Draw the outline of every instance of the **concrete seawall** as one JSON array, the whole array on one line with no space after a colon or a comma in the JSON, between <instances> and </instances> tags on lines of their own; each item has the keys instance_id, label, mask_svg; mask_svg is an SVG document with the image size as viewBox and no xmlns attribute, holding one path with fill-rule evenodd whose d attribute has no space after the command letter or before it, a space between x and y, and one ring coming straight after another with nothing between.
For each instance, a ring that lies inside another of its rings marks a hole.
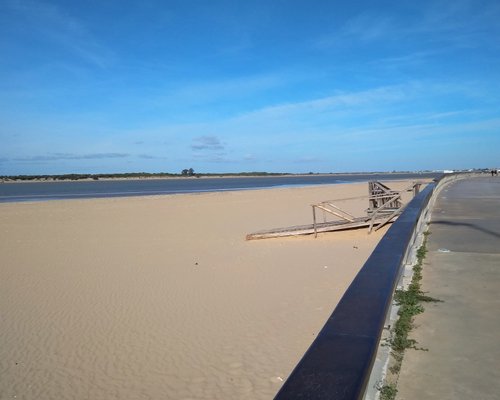
<instances>
[{"instance_id":1,"label":"concrete seawall","mask_svg":"<svg viewBox=\"0 0 500 400\"><path fill-rule=\"evenodd\" d=\"M412 247L422 211L426 208L435 187L434 183L429 185L411 201L403 213L387 232L348 289L320 333L274 399L359 399L363 397L369 381L372 368L379 346L380 338L392 300L394 289L400 278L403 266L408 255L408 249Z\"/></svg>"},{"instance_id":2,"label":"concrete seawall","mask_svg":"<svg viewBox=\"0 0 500 400\"><path fill-rule=\"evenodd\" d=\"M462 228L453 232L455 239L459 242L465 228L472 235L482 233L481 239L476 239L476 247L481 243L489 249L494 245L483 244L500 238L499 196L500 190L500 179L481 177L470 175L444 176L437 184L431 184L410 203L405 211L383 238L349 288L318 336L274 399L377 399L379 395L378 387L383 380L388 363L390 348L380 345L380 340L389 334L384 327L392 324L397 316L397 308L393 303L393 294L396 286L404 287L411 278L412 267L416 259L416 251L422 243L423 233L433 217L433 234L430 241L431 251L441 251L435 247L447 236L446 231L458 227ZM454 187L465 188L468 198L465 205L474 209L482 206L475 201L484 202L483 212L477 217L483 222L476 226L471 222L456 222L461 218L463 209L454 203L446 206L452 209L447 221L436 220L436 212L441 212L442 202L449 190ZM416 370L406 366L401 375L401 399L438 398L462 398L458 397L430 397L411 392L413 386L405 382L405 374L412 377ZM491 227L486 215L496 215ZM500 265L500 260L489 255L487 259ZM488 191L484 188L493 184ZM472 396L467 398L484 398ZM500 380L496 373L495 379ZM487 227L481 227L485 222Z\"/></svg>"}]
</instances>

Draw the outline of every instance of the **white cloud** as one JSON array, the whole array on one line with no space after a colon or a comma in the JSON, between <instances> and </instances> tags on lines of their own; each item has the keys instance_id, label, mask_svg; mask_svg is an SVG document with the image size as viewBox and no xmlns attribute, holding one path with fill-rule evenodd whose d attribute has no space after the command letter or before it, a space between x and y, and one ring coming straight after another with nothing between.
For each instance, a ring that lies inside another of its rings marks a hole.
<instances>
[{"instance_id":1,"label":"white cloud","mask_svg":"<svg viewBox=\"0 0 500 400\"><path fill-rule=\"evenodd\" d=\"M367 107L371 105L379 105L382 103L389 103L408 99L414 95L416 91L420 91L420 84L415 82L404 85L399 85L376 88L362 91L341 93L326 97L293 103L289 103L271 106L245 113L235 118L239 120L262 118L270 119L295 117L300 114L339 110L360 107Z\"/></svg>"}]
</instances>

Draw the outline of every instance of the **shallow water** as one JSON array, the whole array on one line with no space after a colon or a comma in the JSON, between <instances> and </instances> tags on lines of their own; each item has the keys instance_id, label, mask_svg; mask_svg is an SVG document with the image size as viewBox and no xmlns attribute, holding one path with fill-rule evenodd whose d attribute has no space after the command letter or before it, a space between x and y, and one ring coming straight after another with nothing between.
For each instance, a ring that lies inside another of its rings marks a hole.
<instances>
[{"instance_id":1,"label":"shallow water","mask_svg":"<svg viewBox=\"0 0 500 400\"><path fill-rule=\"evenodd\" d=\"M433 178L440 174L431 173L421 174L414 173L410 174L364 174L293 176L259 177L206 178L130 180L49 182L7 183L0 184L0 202L48 201L46 200L121 197L156 195L243 190L263 188L331 184L358 182L373 180L418 179Z\"/></svg>"}]
</instances>

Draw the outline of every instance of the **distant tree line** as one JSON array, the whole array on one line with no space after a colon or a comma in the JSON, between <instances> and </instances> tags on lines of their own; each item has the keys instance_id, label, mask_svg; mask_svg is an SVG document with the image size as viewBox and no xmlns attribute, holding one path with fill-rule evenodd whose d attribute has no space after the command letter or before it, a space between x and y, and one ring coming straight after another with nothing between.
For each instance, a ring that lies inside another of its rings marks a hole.
<instances>
[{"instance_id":1,"label":"distant tree line","mask_svg":"<svg viewBox=\"0 0 500 400\"><path fill-rule=\"evenodd\" d=\"M121 173L99 174L72 174L50 175L20 175L0 176L0 179L7 181L18 181L41 180L62 180L60 181L69 180L87 180L112 179L137 178L164 177L173 177L178 176L178 174L164 173L154 173L138 172L136 173Z\"/></svg>"},{"instance_id":2,"label":"distant tree line","mask_svg":"<svg viewBox=\"0 0 500 400\"><path fill-rule=\"evenodd\" d=\"M294 175L289 173L279 173L261 172L257 171L253 172L225 173L196 173L192 167L188 169L183 169L180 174L162 172L156 173L139 172L129 173L77 174L42 175L0 175L0 181L69 181L88 180L111 179L128 179L152 178L187 177L211 177L242 176L277 176Z\"/></svg>"}]
</instances>

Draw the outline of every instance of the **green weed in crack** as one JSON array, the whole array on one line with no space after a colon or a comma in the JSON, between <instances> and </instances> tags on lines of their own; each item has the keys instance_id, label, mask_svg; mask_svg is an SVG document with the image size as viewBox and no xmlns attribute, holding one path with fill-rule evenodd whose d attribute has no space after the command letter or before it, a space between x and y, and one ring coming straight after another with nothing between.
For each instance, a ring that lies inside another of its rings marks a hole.
<instances>
[{"instance_id":1,"label":"green weed in crack","mask_svg":"<svg viewBox=\"0 0 500 400\"><path fill-rule=\"evenodd\" d=\"M413 270L413 274L411 282L406 290L396 290L394 297L396 303L399 307L398 314L398 318L394 325L392 332L387 344L391 346L391 354L393 361L392 365L388 370L396 377L396 381L401 368L405 350L410 348L427 351L428 349L417 347L417 341L409 337L409 334L414 327L414 320L415 316L423 312L424 308L422 303L431 302L440 302L441 300L431 297L422 292L421 287L422 272L423 262L427 253L426 243L429 232L424 232L424 240L421 246L417 251L417 260ZM397 391L395 382L383 384L380 388L380 398L384 400L391 400L395 398Z\"/></svg>"}]
</instances>

